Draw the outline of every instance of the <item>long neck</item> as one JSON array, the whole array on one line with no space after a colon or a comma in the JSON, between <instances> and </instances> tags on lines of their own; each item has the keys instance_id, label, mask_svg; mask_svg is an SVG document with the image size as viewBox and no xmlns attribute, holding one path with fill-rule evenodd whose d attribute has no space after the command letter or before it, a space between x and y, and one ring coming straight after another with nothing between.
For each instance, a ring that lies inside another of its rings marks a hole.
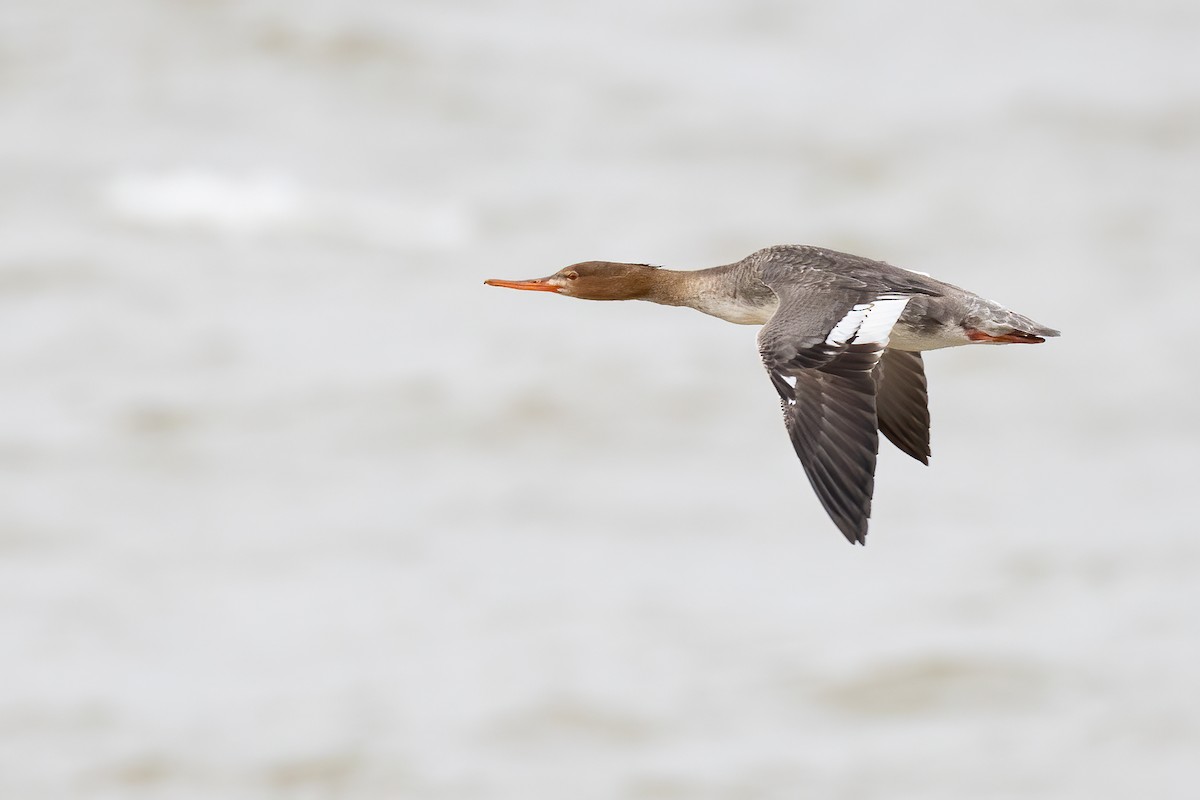
<instances>
[{"instance_id":1,"label":"long neck","mask_svg":"<svg viewBox=\"0 0 1200 800\"><path fill-rule=\"evenodd\" d=\"M693 306L696 298L702 290L696 277L701 271L678 270L659 268L644 272L644 291L636 298L663 305L682 306Z\"/></svg>"},{"instance_id":2,"label":"long neck","mask_svg":"<svg viewBox=\"0 0 1200 800\"><path fill-rule=\"evenodd\" d=\"M660 269L648 273L646 291L639 299L665 305L686 306L737 324L762 324L773 313L778 301L775 296L742 262L706 269L685 271Z\"/></svg>"}]
</instances>

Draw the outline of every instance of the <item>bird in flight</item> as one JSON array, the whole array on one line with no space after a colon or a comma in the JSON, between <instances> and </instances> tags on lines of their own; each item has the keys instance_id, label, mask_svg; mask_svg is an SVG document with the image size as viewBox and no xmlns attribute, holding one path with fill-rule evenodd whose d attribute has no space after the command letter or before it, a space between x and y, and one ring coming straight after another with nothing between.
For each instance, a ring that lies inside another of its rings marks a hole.
<instances>
[{"instance_id":1,"label":"bird in flight","mask_svg":"<svg viewBox=\"0 0 1200 800\"><path fill-rule=\"evenodd\" d=\"M685 306L737 324L761 325L758 342L760 357L780 398L787 432L817 497L837 527L851 543L865 544L871 507L880 432L905 453L926 465L930 456L927 391L922 351L971 344L1037 344L1060 333L963 289L925 275L882 262L814 246L782 245L762 249L734 263L702 270L673 270L637 264L591 261L571 265L546 278L523 280L488 279L485 284L521 290L549 292L589 300L644 300L664 305Z\"/></svg>"}]
</instances>

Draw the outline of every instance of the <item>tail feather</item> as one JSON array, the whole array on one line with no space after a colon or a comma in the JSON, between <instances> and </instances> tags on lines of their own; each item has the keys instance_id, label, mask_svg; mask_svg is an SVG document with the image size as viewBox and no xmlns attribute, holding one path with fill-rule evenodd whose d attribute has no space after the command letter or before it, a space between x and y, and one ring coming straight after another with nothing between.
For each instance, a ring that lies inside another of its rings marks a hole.
<instances>
[{"instance_id":1,"label":"tail feather","mask_svg":"<svg viewBox=\"0 0 1200 800\"><path fill-rule=\"evenodd\" d=\"M1017 324L1013 325L1013 332L1042 337L1051 338L1061 336L1059 331L1039 324L1028 318L1019 315L1015 315Z\"/></svg>"},{"instance_id":2,"label":"tail feather","mask_svg":"<svg viewBox=\"0 0 1200 800\"><path fill-rule=\"evenodd\" d=\"M1042 343L1047 338L1060 336L1059 331L1040 324L1029 318L1002 308L989 309L992 313L983 315L967 327L967 334L974 341L993 343Z\"/></svg>"}]
</instances>

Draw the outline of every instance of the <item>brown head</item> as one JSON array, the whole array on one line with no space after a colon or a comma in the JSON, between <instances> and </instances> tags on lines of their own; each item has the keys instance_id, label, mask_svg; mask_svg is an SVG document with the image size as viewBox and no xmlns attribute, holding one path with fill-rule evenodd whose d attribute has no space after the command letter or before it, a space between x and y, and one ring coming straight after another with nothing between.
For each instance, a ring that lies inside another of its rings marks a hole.
<instances>
[{"instance_id":1,"label":"brown head","mask_svg":"<svg viewBox=\"0 0 1200 800\"><path fill-rule=\"evenodd\" d=\"M646 298L650 294L658 276L657 268L642 264L631 264L596 261L591 261L571 265L546 278L518 281L491 279L484 281L488 285L524 290L552 292L582 299L599 300L625 300Z\"/></svg>"}]
</instances>

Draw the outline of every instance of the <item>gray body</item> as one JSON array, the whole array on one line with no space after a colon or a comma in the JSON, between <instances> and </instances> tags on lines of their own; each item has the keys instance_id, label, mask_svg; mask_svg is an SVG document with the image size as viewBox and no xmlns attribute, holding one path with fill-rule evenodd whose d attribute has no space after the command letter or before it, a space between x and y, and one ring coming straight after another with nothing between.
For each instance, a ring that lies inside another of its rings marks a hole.
<instances>
[{"instance_id":1,"label":"gray body","mask_svg":"<svg viewBox=\"0 0 1200 800\"><path fill-rule=\"evenodd\" d=\"M851 542L864 544L871 510L879 431L911 457L927 464L930 456L927 387L920 351L978 343L1037 342L1060 333L968 291L926 275L854 255L811 246L785 245L762 249L733 264L687 273L688 291L654 301L688 306L737 324L763 324L759 337L760 355L780 396L789 435L816 494L835 523ZM832 334L861 308L864 316L892 302L899 316L866 334L868 325L840 338Z\"/></svg>"},{"instance_id":2,"label":"gray body","mask_svg":"<svg viewBox=\"0 0 1200 800\"><path fill-rule=\"evenodd\" d=\"M922 351L975 343L964 332L969 327L999 336L1015 329L1042 336L1056 336L1060 333L966 290L924 274L846 253L806 245L782 245L762 249L735 263L692 273L699 288L697 310L737 324L766 324L777 311L781 292L797 290L819 296L828 314L838 317L856 301L870 295L891 292L910 295L910 300L891 332L888 349Z\"/></svg>"}]
</instances>

